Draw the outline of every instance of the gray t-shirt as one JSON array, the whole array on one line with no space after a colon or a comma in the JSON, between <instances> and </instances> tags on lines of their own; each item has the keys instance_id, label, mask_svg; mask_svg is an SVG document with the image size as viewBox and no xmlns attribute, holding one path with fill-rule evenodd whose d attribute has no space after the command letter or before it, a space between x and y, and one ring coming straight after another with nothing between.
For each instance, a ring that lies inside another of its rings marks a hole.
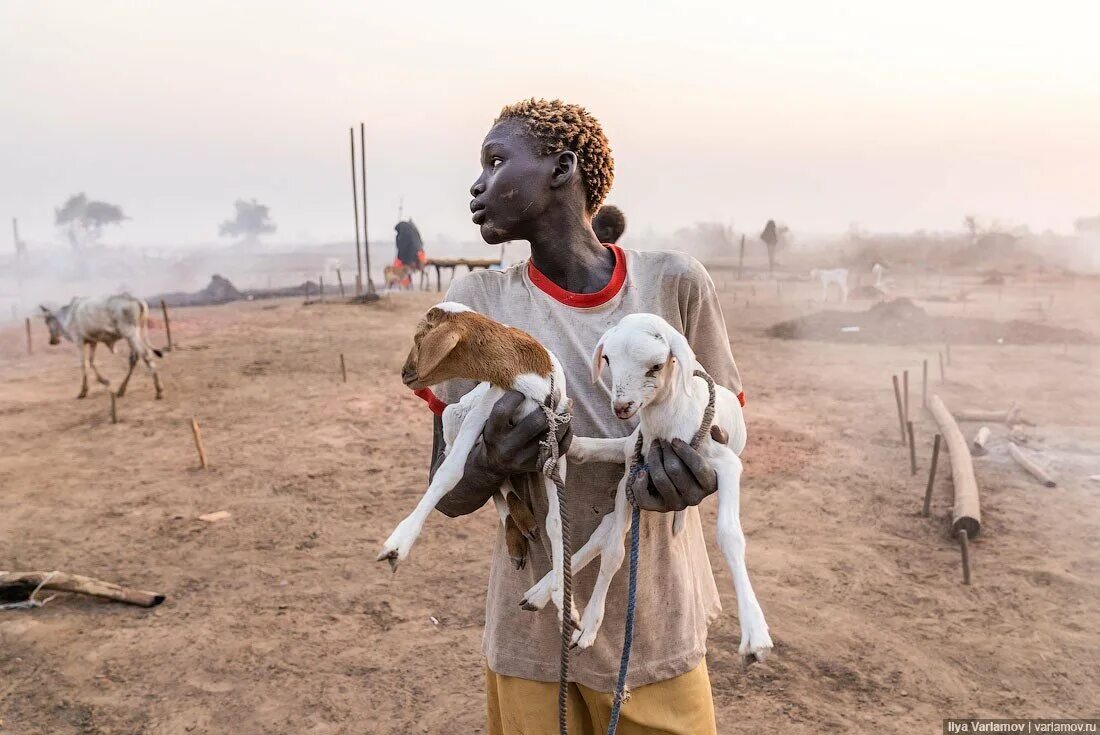
<instances>
[{"instance_id":1,"label":"gray t-shirt","mask_svg":"<svg viewBox=\"0 0 1100 735\"><path fill-rule=\"evenodd\" d=\"M573 294L563 291L525 260L503 271L477 271L451 284L447 297L501 322L527 331L558 356L567 378L567 393L573 400L573 429L578 436L615 437L630 435L637 421L620 421L612 413L608 375L593 385L589 363L598 338L625 315L642 312L658 314L684 333L700 362L717 381L739 395L742 389L713 282L701 264L684 253L669 251L645 252L613 248L617 259L615 274L607 287L597 294ZM635 636L628 681L632 688L674 677L692 670L704 656L708 622L721 608L708 557L697 507L687 510L685 532L675 537L671 533L672 514L642 513ZM502 530L497 532L487 596L484 648L489 668L498 674L548 682L557 680L560 637L553 603L536 613L518 607L524 593L550 569L550 549L544 533L531 547L526 568L516 571L509 560ZM574 651L570 669L571 680L597 690L612 691L616 679L623 640L626 603L627 571L625 563L611 585L604 622L592 649ZM619 464L570 465L567 474L568 505L574 551L590 536L604 514L612 509L615 490L625 468ZM590 597L598 568L598 559L574 577L574 594L580 610ZM468 381L452 381L435 389L442 400L452 403L474 386ZM546 498L538 484L528 498L542 526L546 512Z\"/></svg>"}]
</instances>

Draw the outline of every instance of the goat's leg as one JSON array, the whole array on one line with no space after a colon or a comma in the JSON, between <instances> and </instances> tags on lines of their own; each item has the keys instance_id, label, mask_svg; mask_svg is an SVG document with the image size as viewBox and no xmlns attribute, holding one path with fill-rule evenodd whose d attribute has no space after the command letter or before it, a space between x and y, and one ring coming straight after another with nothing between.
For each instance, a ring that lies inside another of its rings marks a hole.
<instances>
[{"instance_id":1,"label":"goat's leg","mask_svg":"<svg viewBox=\"0 0 1100 735\"><path fill-rule=\"evenodd\" d=\"M556 486L550 478L543 476L543 484L547 494L548 506L546 521L546 529L551 547L552 572L555 580L551 596L558 611L559 626L561 624L564 605L564 546L562 534L561 511ZM560 457L557 466L563 484L566 479L567 461L565 457ZM570 615L575 626L579 623L580 617L576 604L576 599L571 599Z\"/></svg>"},{"instance_id":2,"label":"goat's leg","mask_svg":"<svg viewBox=\"0 0 1100 735\"><path fill-rule=\"evenodd\" d=\"M627 458L627 447L634 445L628 443L635 438L634 434L628 437L607 439L607 438L574 437L567 453L568 460L579 463L600 462L609 462L618 463Z\"/></svg>"},{"instance_id":3,"label":"goat's leg","mask_svg":"<svg viewBox=\"0 0 1100 735\"><path fill-rule=\"evenodd\" d=\"M745 662L763 661L773 647L766 621L749 579L745 559L745 539L739 519L740 478L742 473L742 462L731 450L726 457L711 460L718 478L718 513L717 530L718 544L730 568L736 593L741 633L739 652Z\"/></svg>"},{"instance_id":4,"label":"goat's leg","mask_svg":"<svg viewBox=\"0 0 1100 735\"><path fill-rule=\"evenodd\" d=\"M511 479L505 482L503 490L507 512L513 520L517 528L529 541L534 542L538 537L538 524L533 512L526 502L521 498Z\"/></svg>"},{"instance_id":5,"label":"goat's leg","mask_svg":"<svg viewBox=\"0 0 1100 735\"><path fill-rule=\"evenodd\" d=\"M89 363L95 375L97 380L101 385L108 386L110 385L110 381L101 375L95 363L95 355L97 344L96 342L91 342L89 349Z\"/></svg>"},{"instance_id":6,"label":"goat's leg","mask_svg":"<svg viewBox=\"0 0 1100 735\"><path fill-rule=\"evenodd\" d=\"M620 568L625 558L624 537L630 516L630 511L626 496L626 483L629 475L624 475L617 487L614 510L608 515L613 519L608 533L604 536L598 575L590 598L581 617L581 624L574 633L572 643L573 647L589 648L594 642L604 617L607 595L614 576Z\"/></svg>"},{"instance_id":7,"label":"goat's leg","mask_svg":"<svg viewBox=\"0 0 1100 735\"><path fill-rule=\"evenodd\" d=\"M139 359L137 349L131 341L128 368L128 372L118 388L117 396L122 397L125 395L129 382Z\"/></svg>"},{"instance_id":8,"label":"goat's leg","mask_svg":"<svg viewBox=\"0 0 1100 735\"><path fill-rule=\"evenodd\" d=\"M510 512L510 503L505 498L506 488L511 489L511 482L506 480L505 487L500 491L493 494L492 499L501 521L504 529L506 546L511 562L517 570L525 568L528 555L528 539L516 520L516 516Z\"/></svg>"},{"instance_id":9,"label":"goat's leg","mask_svg":"<svg viewBox=\"0 0 1100 735\"><path fill-rule=\"evenodd\" d=\"M426 520L440 500L461 481L467 457L480 436L494 404L504 393L503 389L491 386L480 401L472 406L445 458L438 468L427 490L415 508L396 528L384 544L377 561L387 560L395 572L399 563L407 557Z\"/></svg>"},{"instance_id":10,"label":"goat's leg","mask_svg":"<svg viewBox=\"0 0 1100 735\"><path fill-rule=\"evenodd\" d=\"M614 510L605 515L596 529L585 543L573 555L571 559L571 570L574 575L583 569L600 555L607 535L613 532L615 524ZM541 610L546 604L550 602L555 580L555 571L552 569L544 575L542 579L528 590L520 604L523 609L531 611Z\"/></svg>"},{"instance_id":11,"label":"goat's leg","mask_svg":"<svg viewBox=\"0 0 1100 735\"><path fill-rule=\"evenodd\" d=\"M88 354L88 342L82 342L80 346L81 355L82 377L82 385L81 390L77 397L78 399L82 399L86 397L88 393L88 369L89 365Z\"/></svg>"}]
</instances>

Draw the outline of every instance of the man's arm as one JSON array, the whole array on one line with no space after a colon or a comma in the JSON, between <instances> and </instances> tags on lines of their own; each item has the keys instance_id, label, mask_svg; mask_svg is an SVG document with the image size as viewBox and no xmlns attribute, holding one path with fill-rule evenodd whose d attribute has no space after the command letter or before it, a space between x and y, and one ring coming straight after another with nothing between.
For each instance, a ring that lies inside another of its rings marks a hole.
<instances>
[{"instance_id":1,"label":"man's arm","mask_svg":"<svg viewBox=\"0 0 1100 735\"><path fill-rule=\"evenodd\" d=\"M513 423L512 417L525 399L518 391L508 391L494 406L482 434L482 441L477 443L466 460L462 479L435 507L450 518L471 513L481 508L511 475L538 471L540 444L548 429L545 414L536 408L517 423ZM433 442L432 477L443 458L442 419L436 416ZM563 455L567 452L572 436L570 428L566 425L558 429L559 452Z\"/></svg>"}]
</instances>

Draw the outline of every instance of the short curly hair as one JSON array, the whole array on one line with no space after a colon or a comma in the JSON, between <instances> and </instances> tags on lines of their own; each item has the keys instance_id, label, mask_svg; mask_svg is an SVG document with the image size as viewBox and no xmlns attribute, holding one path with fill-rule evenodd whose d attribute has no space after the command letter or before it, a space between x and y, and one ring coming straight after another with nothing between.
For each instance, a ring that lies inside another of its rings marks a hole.
<instances>
[{"instance_id":1,"label":"short curly hair","mask_svg":"<svg viewBox=\"0 0 1100 735\"><path fill-rule=\"evenodd\" d=\"M596 212L609 192L614 179L614 162L610 146L599 122L583 106L568 104L558 99L550 100L531 98L504 106L494 124L511 119L523 121L539 144L541 154L546 155L565 150L573 151L577 155L583 184L586 192L588 212Z\"/></svg>"},{"instance_id":2,"label":"short curly hair","mask_svg":"<svg viewBox=\"0 0 1100 735\"><path fill-rule=\"evenodd\" d=\"M602 242L615 243L622 237L626 227L626 219L622 211L617 206L605 204L598 211L592 220L592 228L601 239Z\"/></svg>"}]
</instances>

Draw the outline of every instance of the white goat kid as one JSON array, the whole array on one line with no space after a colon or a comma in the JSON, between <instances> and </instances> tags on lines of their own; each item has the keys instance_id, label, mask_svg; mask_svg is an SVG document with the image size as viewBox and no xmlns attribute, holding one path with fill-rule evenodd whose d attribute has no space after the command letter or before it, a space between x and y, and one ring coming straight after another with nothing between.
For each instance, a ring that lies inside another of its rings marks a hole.
<instances>
[{"instance_id":1,"label":"white goat kid","mask_svg":"<svg viewBox=\"0 0 1100 735\"><path fill-rule=\"evenodd\" d=\"M848 269L842 268L828 270L814 269L810 272L810 277L820 281L822 288L822 302L827 301L828 293L828 288L830 284L838 286L841 298L841 303L846 303L849 295L848 280L849 273Z\"/></svg>"},{"instance_id":2,"label":"white goat kid","mask_svg":"<svg viewBox=\"0 0 1100 735\"><path fill-rule=\"evenodd\" d=\"M623 462L627 471L617 487L614 510L605 517L586 544L572 556L572 569L579 570L600 555L600 568L591 599L585 608L574 643L581 648L591 646L602 623L607 593L612 579L625 558L624 539L630 515L625 489L639 431L643 438L643 457L654 439L691 441L697 431L709 399L707 381L692 374L701 367L685 338L663 319L653 314L628 315L604 334L595 350L592 368L593 379L598 380L604 365L612 371L613 409L621 420L639 416L639 427L626 439L597 439L574 437L568 456L576 462ZM742 465L738 455L745 446L747 434L743 413L737 397L725 387L716 385L714 431L704 439L698 450L716 471L718 483L718 544L732 572L741 626L740 655L762 661L773 646L765 619L752 587L745 562L745 538L739 521L739 500ZM543 579L524 595L527 608L544 606L551 579ZM715 434L727 440L723 444L714 439ZM674 530L682 524L682 517L674 522Z\"/></svg>"},{"instance_id":3,"label":"white goat kid","mask_svg":"<svg viewBox=\"0 0 1100 735\"><path fill-rule=\"evenodd\" d=\"M527 333L501 324L458 303L444 302L430 309L418 327L413 346L402 372L404 384L416 390L451 379L479 380L479 385L444 414L445 435L450 435L445 459L438 468L426 492L412 513L401 522L386 541L377 559L389 561L394 570L408 555L426 520L438 503L461 480L467 457L481 437L484 426L496 402L511 388L527 397L516 411L516 421L549 401L555 413L561 414L569 409L564 373L557 358ZM551 546L551 594L561 618L563 556L561 518L556 487L549 478L542 477L548 505L546 529ZM493 499L507 531L508 503L499 492ZM557 466L563 480L566 474L566 458L562 455Z\"/></svg>"}]
</instances>

